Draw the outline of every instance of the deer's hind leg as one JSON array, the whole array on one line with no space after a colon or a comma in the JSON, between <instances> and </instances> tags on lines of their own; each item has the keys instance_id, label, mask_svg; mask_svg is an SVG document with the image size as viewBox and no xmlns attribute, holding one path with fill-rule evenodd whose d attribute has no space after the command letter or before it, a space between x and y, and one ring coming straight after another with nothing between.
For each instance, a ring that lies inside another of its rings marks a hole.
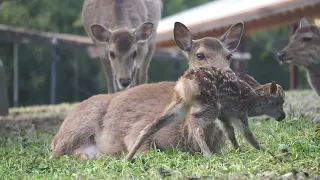
<instances>
[{"instance_id":1,"label":"deer's hind leg","mask_svg":"<svg viewBox=\"0 0 320 180\"><path fill-rule=\"evenodd\" d=\"M126 136L124 140L126 147L128 152L132 149L136 140L139 135L141 129L144 129L142 128L136 127L132 127L133 131L131 132L127 135ZM147 154L151 147L152 138L150 136L149 138L145 140L137 150L136 153L142 153ZM139 130L134 130L134 129L138 129Z\"/></svg>"},{"instance_id":2,"label":"deer's hind leg","mask_svg":"<svg viewBox=\"0 0 320 180\"><path fill-rule=\"evenodd\" d=\"M179 120L183 120L185 118L187 111L188 105L181 101L173 101L168 107L160 118L158 118L149 124L142 130L136 139L136 140L125 159L130 161L140 147L147 139L158 131L162 128L171 123L175 122Z\"/></svg>"}]
</instances>

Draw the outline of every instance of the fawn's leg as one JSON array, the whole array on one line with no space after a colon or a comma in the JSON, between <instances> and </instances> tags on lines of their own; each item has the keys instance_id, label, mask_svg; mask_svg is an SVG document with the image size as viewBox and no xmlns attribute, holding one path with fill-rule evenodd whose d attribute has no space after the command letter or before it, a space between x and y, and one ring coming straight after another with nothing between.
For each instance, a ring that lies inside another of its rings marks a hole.
<instances>
[{"instance_id":1,"label":"fawn's leg","mask_svg":"<svg viewBox=\"0 0 320 180\"><path fill-rule=\"evenodd\" d=\"M139 148L146 139L157 132L160 129L164 127L169 124L179 120L184 120L187 110L187 105L186 105L181 101L173 101L165 111L161 117L156 119L144 128L140 133L131 149L128 154L125 158L127 160L131 160Z\"/></svg>"},{"instance_id":2,"label":"fawn's leg","mask_svg":"<svg viewBox=\"0 0 320 180\"><path fill-rule=\"evenodd\" d=\"M194 137L196 140L204 156L212 156L212 154L206 142L204 131L202 127L200 127L200 125L197 119L192 117L191 116L190 121L192 125L192 129Z\"/></svg>"},{"instance_id":3,"label":"fawn's leg","mask_svg":"<svg viewBox=\"0 0 320 180\"><path fill-rule=\"evenodd\" d=\"M235 133L234 128L229 119L227 118L222 117L220 118L219 116L219 118L221 121L223 125L223 129L226 134L228 138L231 142L233 147L235 148L233 149L240 149L240 147L237 141Z\"/></svg>"},{"instance_id":4,"label":"fawn's leg","mask_svg":"<svg viewBox=\"0 0 320 180\"><path fill-rule=\"evenodd\" d=\"M245 138L255 149L260 150L264 150L263 148L256 139L253 134L249 127L248 122L248 120L247 116L241 116L243 117L239 117L239 119L232 120L238 130L242 133Z\"/></svg>"},{"instance_id":5,"label":"fawn's leg","mask_svg":"<svg viewBox=\"0 0 320 180\"><path fill-rule=\"evenodd\" d=\"M213 123L216 119L218 115L220 110L219 105L215 102L211 104L202 104L199 109L195 107L191 107L190 120L192 126L192 130L195 138L204 156L210 156L213 154L212 153L207 144L205 134L203 128L204 128L208 125Z\"/></svg>"}]
</instances>

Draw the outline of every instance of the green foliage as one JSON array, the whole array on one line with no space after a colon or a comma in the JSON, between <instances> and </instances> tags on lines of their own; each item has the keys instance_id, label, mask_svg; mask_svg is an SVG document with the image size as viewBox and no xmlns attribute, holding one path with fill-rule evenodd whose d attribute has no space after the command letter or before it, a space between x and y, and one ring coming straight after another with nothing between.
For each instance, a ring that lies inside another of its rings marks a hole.
<instances>
[{"instance_id":1,"label":"green foliage","mask_svg":"<svg viewBox=\"0 0 320 180\"><path fill-rule=\"evenodd\" d=\"M272 158L268 153L255 150L245 141L241 135L236 135L244 152L239 152L232 149L229 140L221 153L209 158L203 157L199 154L192 156L177 149L168 149L163 152L152 150L148 155L138 154L134 159L133 164L122 160L123 156L119 159L106 157L87 161L78 161L71 157L63 157L49 161L50 149L50 144L54 135L64 118L77 104L65 104L15 108L11 108L9 116L0 119L0 161L0 175L1 179L115 179L158 179L162 176L175 179L199 178L220 179L260 179L262 173L269 174L265 179L275 179L279 176L290 172L293 168L300 172L308 173L311 179L320 172L320 132L319 125L312 124L312 111L319 105L314 100L317 96L315 92L308 90L303 91L294 91L286 92L286 102L284 106L287 117L284 121L266 120L262 116L263 121L255 120L249 120L251 128L261 144L276 155L278 159ZM287 150L290 154L282 154L283 149Z\"/></svg>"}]
</instances>

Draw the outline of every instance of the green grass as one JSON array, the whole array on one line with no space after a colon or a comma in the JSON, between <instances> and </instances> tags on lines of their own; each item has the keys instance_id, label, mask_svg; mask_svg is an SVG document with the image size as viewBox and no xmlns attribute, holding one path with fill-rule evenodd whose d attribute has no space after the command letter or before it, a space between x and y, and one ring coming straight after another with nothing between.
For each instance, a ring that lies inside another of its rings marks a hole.
<instances>
[{"instance_id":1,"label":"green grass","mask_svg":"<svg viewBox=\"0 0 320 180\"><path fill-rule=\"evenodd\" d=\"M292 154L276 160L266 153L257 151L243 141L242 137L238 136L244 151L240 153L231 149L229 141L221 154L217 154L210 158L206 158L199 155L192 156L175 149L171 149L164 152L158 152L154 150L148 155L139 154L133 163L127 162L121 159L103 158L86 161L78 161L71 157L63 157L59 159L52 160L48 160L50 143L53 136L53 133L28 132L30 133L2 133L0 139L0 156L1 160L0 169L0 179L112 179L159 179L163 173L159 173L157 169L162 168L171 174L163 177L170 179L202 178L206 177L224 179L228 178L233 179L236 177L243 179L256 179L261 172L272 171L274 177L290 172L294 168L299 171L306 172L311 176L315 175L320 173L320 133L315 125L311 124L311 118L305 117L300 119L294 118L288 119L284 122L266 121L251 121L251 126L254 132L261 144L271 151L278 155L282 155L280 147L284 147Z\"/></svg>"},{"instance_id":2,"label":"green grass","mask_svg":"<svg viewBox=\"0 0 320 180\"><path fill-rule=\"evenodd\" d=\"M192 156L175 149L169 149L164 152L152 151L147 155L138 154L133 163L127 162L122 159L107 158L85 161L78 161L72 157L64 157L53 160L48 160L50 152L50 144L54 135L52 126L58 126L69 111L73 108L75 104L65 104L50 106L41 106L18 108L11 108L9 116L0 118L0 179L158 179L162 177L166 179L186 179L190 178L227 179L255 179L260 178L262 173L271 172L267 178L274 178L290 172L294 169L300 172L305 172L311 177L320 174L320 127L312 123L312 116L317 110L311 108L316 108L318 104L316 93L310 91L294 91L286 93L287 97L285 107L288 118L282 122L277 122L273 120L265 121L250 121L250 125L259 142L269 150L277 155L279 159L275 159L268 154L255 150L244 141L242 136L236 135L244 152L239 152L232 149L229 140L221 153L210 158L206 158L199 155ZM284 157L281 148L288 150L291 154Z\"/></svg>"}]
</instances>

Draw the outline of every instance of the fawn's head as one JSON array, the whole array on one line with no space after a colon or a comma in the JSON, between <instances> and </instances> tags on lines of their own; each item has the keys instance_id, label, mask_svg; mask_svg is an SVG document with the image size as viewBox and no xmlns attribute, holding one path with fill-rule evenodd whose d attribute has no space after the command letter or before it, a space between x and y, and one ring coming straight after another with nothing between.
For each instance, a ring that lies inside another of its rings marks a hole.
<instances>
[{"instance_id":1,"label":"fawn's head","mask_svg":"<svg viewBox=\"0 0 320 180\"><path fill-rule=\"evenodd\" d=\"M262 113L274 118L278 121L282 121L286 116L283 110L283 106L285 99L285 95L283 90L282 87L274 82L273 82L262 85L260 85L260 87L255 88L255 92L256 91L258 95L258 99L256 105L256 109L259 109Z\"/></svg>"},{"instance_id":2,"label":"fawn's head","mask_svg":"<svg viewBox=\"0 0 320 180\"><path fill-rule=\"evenodd\" d=\"M153 31L153 26L154 26L152 22L144 22L134 29L121 28L116 30L112 31L99 24L94 24L90 26L91 31L93 36L100 44L104 46L104 51L105 55L109 58L111 65L117 81L121 89L128 87L131 83L135 70L137 66L137 60L143 59L147 52L147 47L146 43L142 43L149 38Z\"/></svg>"},{"instance_id":3,"label":"fawn's head","mask_svg":"<svg viewBox=\"0 0 320 180\"><path fill-rule=\"evenodd\" d=\"M240 79L244 81L248 84L249 84L251 88L253 88L257 95L258 95L256 101L254 111L259 114L265 114L276 119L278 121L284 120L286 116L283 110L283 104L285 99L285 95L283 90L282 87L274 82L269 83L262 85L257 82L253 77L249 75L244 73L240 73L238 77Z\"/></svg>"},{"instance_id":4,"label":"fawn's head","mask_svg":"<svg viewBox=\"0 0 320 180\"><path fill-rule=\"evenodd\" d=\"M310 25L307 20L306 18L302 18L299 27L291 38L289 43L283 50L278 53L278 59L283 62L289 64L291 63L297 65L301 65L307 67L315 63L316 60L320 59L320 28L315 25Z\"/></svg>"},{"instance_id":5,"label":"fawn's head","mask_svg":"<svg viewBox=\"0 0 320 180\"><path fill-rule=\"evenodd\" d=\"M174 39L179 48L183 51L187 58L189 62L189 67L204 66L216 67L223 68L230 67L230 62L232 55L231 53L237 48L240 42L242 36L244 25L241 21L231 27L218 39L209 37L205 37L200 39L194 40L192 39L192 35L186 26L179 22L175 22L174 27Z\"/></svg>"}]
</instances>

